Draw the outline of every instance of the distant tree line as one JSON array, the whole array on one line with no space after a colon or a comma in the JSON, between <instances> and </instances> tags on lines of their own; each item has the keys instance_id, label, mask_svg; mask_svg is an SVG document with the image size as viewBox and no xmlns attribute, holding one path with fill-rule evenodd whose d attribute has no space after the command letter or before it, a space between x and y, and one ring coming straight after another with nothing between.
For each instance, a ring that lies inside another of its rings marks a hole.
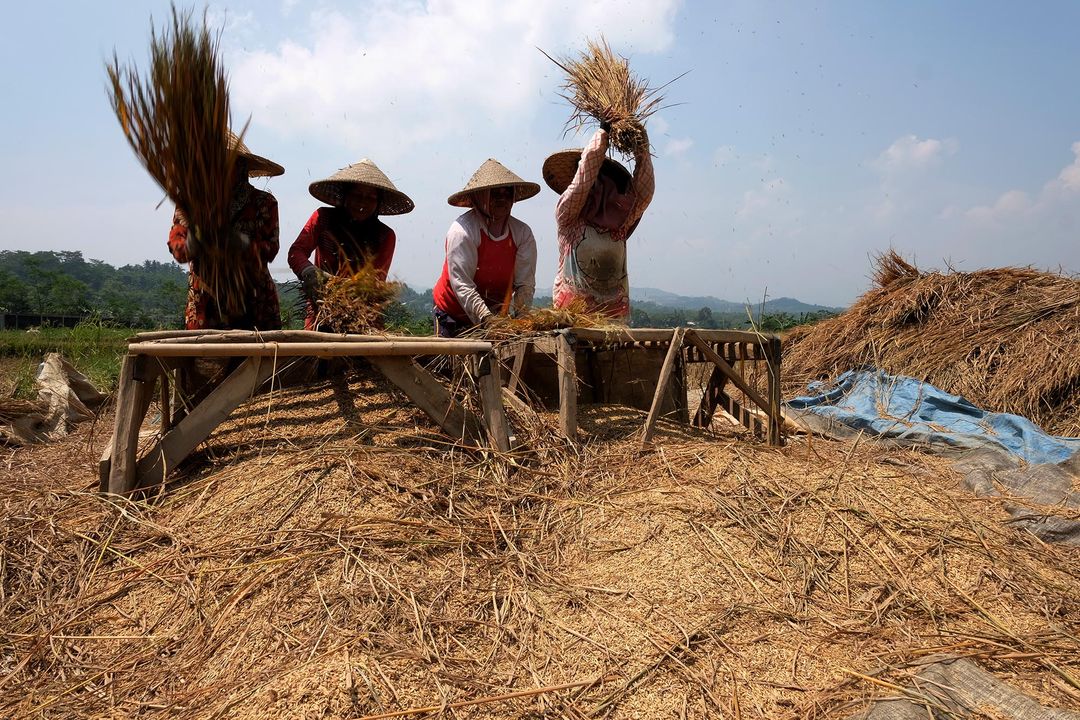
<instances>
[{"instance_id":1,"label":"distant tree line","mask_svg":"<svg viewBox=\"0 0 1080 720\"><path fill-rule=\"evenodd\" d=\"M187 272L181 265L150 260L117 268L99 260L86 260L79 251L0 251L0 313L93 316L107 323L147 328L181 326L187 290ZM746 329L753 327L769 332L781 331L797 325L811 323L832 315L826 311L802 313L797 316L786 312L764 314L757 307L752 318L749 313L717 312L708 307L690 310L641 301L632 303L630 323L632 327L657 327L694 326L710 329ZM420 335L431 333L432 290L417 291L403 285L398 301L386 310L386 326L388 330ZM294 328L303 326L305 307L297 282L278 283L283 325ZM551 298L540 296L534 301L537 307L551 306Z\"/></svg>"},{"instance_id":2,"label":"distant tree line","mask_svg":"<svg viewBox=\"0 0 1080 720\"><path fill-rule=\"evenodd\" d=\"M746 330L754 328L764 332L778 332L798 325L809 324L836 315L829 311L806 312L795 315L785 312L763 313L757 308L750 308L743 313L717 312L706 306L696 311L664 306L645 301L631 303L630 327L645 327L662 328L684 326L692 326L707 329L731 329Z\"/></svg>"},{"instance_id":3,"label":"distant tree line","mask_svg":"<svg viewBox=\"0 0 1080 720\"><path fill-rule=\"evenodd\" d=\"M29 313L48 315L96 315L106 322L143 327L172 327L181 324L187 289L186 272L175 263L164 263L148 260L139 265L128 265L118 268L99 260L85 260L80 251L0 251L0 312L20 314Z\"/></svg>"}]
</instances>

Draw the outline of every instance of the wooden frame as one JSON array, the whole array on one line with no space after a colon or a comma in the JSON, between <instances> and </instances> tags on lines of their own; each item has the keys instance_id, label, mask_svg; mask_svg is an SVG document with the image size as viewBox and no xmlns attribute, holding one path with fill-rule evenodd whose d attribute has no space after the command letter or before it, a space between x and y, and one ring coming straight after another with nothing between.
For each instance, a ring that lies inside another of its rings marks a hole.
<instances>
[{"instance_id":1,"label":"wooden frame","mask_svg":"<svg viewBox=\"0 0 1080 720\"><path fill-rule=\"evenodd\" d=\"M278 357L364 357L451 437L474 445L486 444L502 452L509 451L509 432L501 400L500 364L495 360L491 343L455 339L341 335L308 331L278 331L267 333L248 331L165 331L140 334L131 339L121 368L113 438L99 464L100 490L124 496L163 480L241 404L250 397L279 370ZM173 417L169 400L169 371L183 372L186 362L199 358L242 358L240 364L180 418ZM482 409L482 420L461 406L435 377L415 361L416 356L453 355L474 357ZM139 431L159 380L161 384L162 432L147 452L138 458Z\"/></svg>"},{"instance_id":2,"label":"wooden frame","mask_svg":"<svg viewBox=\"0 0 1080 720\"><path fill-rule=\"evenodd\" d=\"M764 436L770 445L783 445L780 383L781 341L778 337L751 332L728 330L705 330L692 328L660 329L619 328L615 329L570 328L547 335L522 339L504 346L503 357L513 362L513 387L517 386L526 344L535 352L555 356L557 364L560 430L568 439L575 439L577 431L578 378L577 355L586 352L588 380L600 402L607 402L608 391L594 366L592 352L629 347L650 349L665 353L642 436L643 446L650 441L663 406L677 382L674 394L684 400L673 404L679 420L701 427L709 426L718 407L729 413L745 427ZM713 372L692 421L685 400L686 368L695 362L713 365ZM766 363L769 388L764 396L748 383L735 367L740 362ZM746 408L726 390L729 385L738 389L756 409Z\"/></svg>"}]
</instances>

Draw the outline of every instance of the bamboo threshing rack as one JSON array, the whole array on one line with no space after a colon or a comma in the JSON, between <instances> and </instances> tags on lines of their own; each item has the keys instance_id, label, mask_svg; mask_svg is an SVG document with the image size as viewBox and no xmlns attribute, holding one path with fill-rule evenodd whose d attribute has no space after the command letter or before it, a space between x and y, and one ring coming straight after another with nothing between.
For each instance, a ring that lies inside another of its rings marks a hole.
<instances>
[{"instance_id":1,"label":"bamboo threshing rack","mask_svg":"<svg viewBox=\"0 0 1080 720\"><path fill-rule=\"evenodd\" d=\"M475 445L487 444L501 452L509 451L509 436L501 399L500 365L495 359L492 344L486 341L334 334L310 331L215 331L199 330L140 333L131 338L121 371L113 438L99 464L100 491L126 496L161 481L245 401L279 373L286 358L364 357L451 437ZM478 418L454 399L446 388L415 359L421 356L456 356L473 358L484 417ZM241 362L203 398L181 415L171 413L170 384L177 385L198 358L236 358ZM156 391L160 386L161 434L148 451L139 456L139 430Z\"/></svg>"},{"instance_id":2,"label":"bamboo threshing rack","mask_svg":"<svg viewBox=\"0 0 1080 720\"><path fill-rule=\"evenodd\" d=\"M577 440L577 406L584 387L590 389L592 402L615 405L624 400L616 389L626 382L644 387L649 404L641 442L648 447L660 416L674 414L677 420L707 428L719 408L775 446L783 445L780 388L780 339L750 332L691 329L570 328L549 333L521 337L497 344L481 340L397 336L340 334L312 331L163 331L140 333L131 338L121 371L113 437L99 464L99 490L124 496L161 482L240 405L279 374L289 358L363 357L456 441L510 451L510 430L502 402L530 384L523 372L526 356L540 354L554 359L557 370L559 430L568 440ZM480 417L464 406L417 360L417 357L470 357L479 390ZM170 387L180 387L196 360L235 358L228 375L213 385L187 409L174 411ZM713 368L695 413L691 419L686 392L686 368L700 362ZM161 432L147 451L139 453L139 431L156 392L160 392ZM626 349L649 357L648 362L623 369L618 377L601 368L600 355ZM764 395L740 370L748 364L763 364L768 374ZM502 381L504 363L510 368L505 395Z\"/></svg>"},{"instance_id":3,"label":"bamboo threshing rack","mask_svg":"<svg viewBox=\"0 0 1080 720\"><path fill-rule=\"evenodd\" d=\"M587 386L593 401L603 403L610 400L619 384L640 379L603 371L599 357L602 352L625 349L663 357L653 393L642 439L643 446L648 444L665 405L672 406L678 419L699 427L708 427L719 407L750 430L764 436L771 446L783 445L780 381L781 341L775 336L743 331L694 329L584 328L574 327L539 336L522 337L500 345L499 354L510 367L508 386L511 392L517 389L529 357L537 354L555 358L558 378L559 427L564 436L573 439L577 433L577 405L583 386ZM687 366L699 363L712 365L712 372L694 415L690 417L685 390ZM745 364L764 364L767 374L767 388L763 395L738 369ZM731 388L739 391L749 402L739 402Z\"/></svg>"}]
</instances>

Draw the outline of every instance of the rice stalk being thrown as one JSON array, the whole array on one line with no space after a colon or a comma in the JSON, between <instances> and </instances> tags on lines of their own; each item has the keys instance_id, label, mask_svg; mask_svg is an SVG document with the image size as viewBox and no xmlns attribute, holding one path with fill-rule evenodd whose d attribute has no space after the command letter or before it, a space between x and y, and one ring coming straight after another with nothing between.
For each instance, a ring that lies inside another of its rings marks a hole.
<instances>
[{"instance_id":1,"label":"rice stalk being thrown","mask_svg":"<svg viewBox=\"0 0 1080 720\"><path fill-rule=\"evenodd\" d=\"M577 130L593 122L610 126L609 139L613 148L626 155L633 156L640 150L648 152L648 139L644 127L646 120L660 108L663 99L659 92L664 88L650 88L646 82L634 76L626 59L615 54L602 36L599 41L589 40L585 51L577 58L566 57L560 61L545 52L546 56L566 73L562 96L574 108L566 128Z\"/></svg>"},{"instance_id":2,"label":"rice stalk being thrown","mask_svg":"<svg viewBox=\"0 0 1080 720\"><path fill-rule=\"evenodd\" d=\"M970 272L922 272L892 251L876 259L873 287L840 316L795 331L784 340L785 394L799 394L809 380L834 378L843 371L868 365L924 380L989 410L1023 415L1053 434L1080 436L1080 280L1066 275L1016 267L987 269Z\"/></svg>"},{"instance_id":3,"label":"rice stalk being thrown","mask_svg":"<svg viewBox=\"0 0 1080 720\"><path fill-rule=\"evenodd\" d=\"M171 22L160 31L151 28L149 68L144 75L133 65L122 66L116 53L107 67L109 98L124 134L140 162L186 218L189 226L188 248L197 265L198 275L225 315L243 315L248 283L240 269L243 249L240 239L230 232L230 209L234 175L239 159L238 143L230 143L230 106L227 76L219 57L220 34L214 35L207 27L205 15L200 25L194 22L191 12L171 7Z\"/></svg>"},{"instance_id":4,"label":"rice stalk being thrown","mask_svg":"<svg viewBox=\"0 0 1080 720\"><path fill-rule=\"evenodd\" d=\"M402 287L401 283L384 280L372 263L362 263L355 269L349 268L344 275L328 277L319 301L316 322L320 327L336 332L361 334L382 329L384 314L388 306L396 300Z\"/></svg>"}]
</instances>

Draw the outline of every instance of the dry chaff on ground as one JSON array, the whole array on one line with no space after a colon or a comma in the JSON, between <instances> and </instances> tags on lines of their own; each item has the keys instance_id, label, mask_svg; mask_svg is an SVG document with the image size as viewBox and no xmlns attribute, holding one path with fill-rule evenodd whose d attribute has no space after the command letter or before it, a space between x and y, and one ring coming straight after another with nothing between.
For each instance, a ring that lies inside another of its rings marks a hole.
<instances>
[{"instance_id":1,"label":"dry chaff on ground","mask_svg":"<svg viewBox=\"0 0 1080 720\"><path fill-rule=\"evenodd\" d=\"M801 393L812 379L835 378L840 372L868 365L924 380L948 392L957 394L986 409L1023 415L1053 434L1080 436L1080 279L1026 268L1002 268L965 272L921 272L892 251L878 258L873 287L840 316L795 331L785 339L783 369L787 397Z\"/></svg>"},{"instance_id":2,"label":"dry chaff on ground","mask_svg":"<svg viewBox=\"0 0 1080 720\"><path fill-rule=\"evenodd\" d=\"M357 269L348 271L342 275L328 277L318 304L316 323L319 327L335 332L361 334L382 329L385 311L390 304L396 301L402 287L401 283L384 280L372 264L363 262Z\"/></svg>"},{"instance_id":3,"label":"dry chaff on ground","mask_svg":"<svg viewBox=\"0 0 1080 720\"><path fill-rule=\"evenodd\" d=\"M447 444L422 415L381 383L363 375L257 397L216 433L155 505L105 499L92 492L100 441L87 446L88 428L52 447L16 451L5 458L0 599L0 714L11 716L350 717L461 702L455 717L666 717L842 717L903 686L922 664L940 655L966 656L1049 705L1075 708L1080 700L1080 555L1008 527L1001 499L969 497L943 461L914 452L823 440L797 440L781 450L661 422L657 452L636 452L642 412L582 407L586 444L574 453L549 449L546 463L506 473L505 466ZM533 694L500 701L485 701L517 690Z\"/></svg>"},{"instance_id":4,"label":"dry chaff on ground","mask_svg":"<svg viewBox=\"0 0 1080 720\"><path fill-rule=\"evenodd\" d=\"M610 143L615 149L629 157L640 151L649 152L648 139L644 130L645 121L660 108L663 99L659 92L664 88L649 88L647 82L635 77L631 71L627 59L617 56L602 36L599 41L589 40L586 49L576 58L568 57L558 61L550 55L543 53L566 73L562 96L574 108L566 127L578 129L592 122L609 125Z\"/></svg>"}]
</instances>

